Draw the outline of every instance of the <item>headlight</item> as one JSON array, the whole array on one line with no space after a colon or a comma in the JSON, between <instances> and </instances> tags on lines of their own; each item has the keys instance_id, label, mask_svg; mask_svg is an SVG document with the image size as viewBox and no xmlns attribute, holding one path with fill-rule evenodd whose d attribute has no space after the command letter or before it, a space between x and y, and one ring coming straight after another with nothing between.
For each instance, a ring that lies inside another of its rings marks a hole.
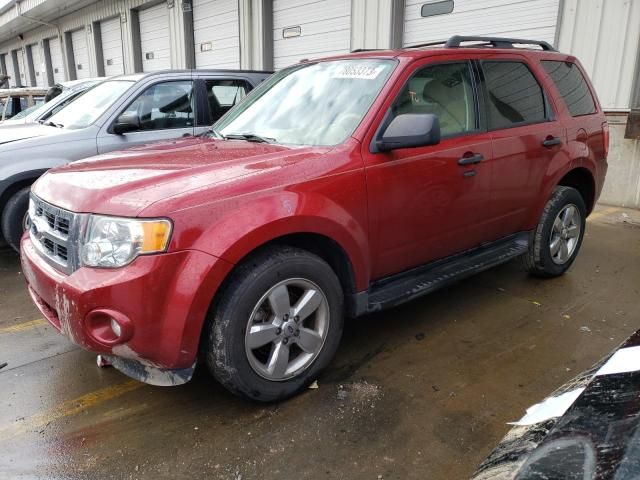
<instances>
[{"instance_id":1,"label":"headlight","mask_svg":"<svg viewBox=\"0 0 640 480\"><path fill-rule=\"evenodd\" d=\"M84 266L108 268L115 268L127 265L140 255L163 252L167 248L171 233L171 222L165 219L151 220L133 219L91 215L88 223L85 237L81 249L81 261Z\"/></svg>"}]
</instances>

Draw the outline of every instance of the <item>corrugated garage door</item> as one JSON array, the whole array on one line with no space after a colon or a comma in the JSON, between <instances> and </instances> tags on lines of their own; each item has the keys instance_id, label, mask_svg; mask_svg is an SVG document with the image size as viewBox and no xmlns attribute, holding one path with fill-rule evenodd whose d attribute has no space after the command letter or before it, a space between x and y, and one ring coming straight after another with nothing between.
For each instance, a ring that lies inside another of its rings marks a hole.
<instances>
[{"instance_id":1,"label":"corrugated garage door","mask_svg":"<svg viewBox=\"0 0 640 480\"><path fill-rule=\"evenodd\" d=\"M54 37L49 40L49 45L50 55L53 72L54 83L64 82L65 78L65 74L63 56L61 45L58 37Z\"/></svg>"},{"instance_id":2,"label":"corrugated garage door","mask_svg":"<svg viewBox=\"0 0 640 480\"><path fill-rule=\"evenodd\" d=\"M47 83L44 65L39 44L33 44L30 46L36 82L36 86L40 87L44 87Z\"/></svg>"},{"instance_id":3,"label":"corrugated garage door","mask_svg":"<svg viewBox=\"0 0 640 480\"><path fill-rule=\"evenodd\" d=\"M279 69L298 62L302 59L309 59L350 52L351 0L273 0L274 46L274 68Z\"/></svg>"},{"instance_id":4,"label":"corrugated garage door","mask_svg":"<svg viewBox=\"0 0 640 480\"><path fill-rule=\"evenodd\" d=\"M16 55L18 64L18 71L14 73L16 73L16 85L21 86L29 86L29 82L25 74L26 70L25 68L24 53L21 47L20 49L14 50Z\"/></svg>"},{"instance_id":5,"label":"corrugated garage door","mask_svg":"<svg viewBox=\"0 0 640 480\"><path fill-rule=\"evenodd\" d=\"M553 44L554 40L560 0L530 0L525 2L513 0L455 0L453 11L447 14L425 17L421 17L421 7L429 2L414 0L405 0L403 45L408 46L433 41L444 40L453 35L474 35L501 36L542 40Z\"/></svg>"},{"instance_id":6,"label":"corrugated garage door","mask_svg":"<svg viewBox=\"0 0 640 480\"><path fill-rule=\"evenodd\" d=\"M193 8L195 59L197 68L240 68L240 61L239 17L238 0L193 0Z\"/></svg>"},{"instance_id":7,"label":"corrugated garage door","mask_svg":"<svg viewBox=\"0 0 640 480\"><path fill-rule=\"evenodd\" d=\"M147 72L171 68L169 26L167 3L161 3L159 5L139 11L140 34L143 72Z\"/></svg>"},{"instance_id":8,"label":"corrugated garage door","mask_svg":"<svg viewBox=\"0 0 640 480\"><path fill-rule=\"evenodd\" d=\"M124 73L122 35L120 17L111 19L100 22L100 31L103 57L104 61L104 71L106 76L120 75Z\"/></svg>"},{"instance_id":9,"label":"corrugated garage door","mask_svg":"<svg viewBox=\"0 0 640 480\"><path fill-rule=\"evenodd\" d=\"M90 78L89 54L85 29L83 28L71 33L71 39L75 65L76 79Z\"/></svg>"}]
</instances>

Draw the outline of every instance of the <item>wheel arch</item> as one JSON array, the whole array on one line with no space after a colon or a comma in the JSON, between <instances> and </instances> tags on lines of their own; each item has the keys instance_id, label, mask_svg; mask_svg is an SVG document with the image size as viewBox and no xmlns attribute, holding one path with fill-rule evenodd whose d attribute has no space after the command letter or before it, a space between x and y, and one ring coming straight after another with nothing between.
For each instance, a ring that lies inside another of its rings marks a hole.
<instances>
[{"instance_id":1,"label":"wheel arch","mask_svg":"<svg viewBox=\"0 0 640 480\"><path fill-rule=\"evenodd\" d=\"M595 201L596 188L594 176L588 168L582 167L577 167L570 170L557 182L557 186L564 186L576 189L581 195L585 202L585 206L587 207L587 215L590 214L594 207Z\"/></svg>"},{"instance_id":2,"label":"wheel arch","mask_svg":"<svg viewBox=\"0 0 640 480\"><path fill-rule=\"evenodd\" d=\"M2 212L8 199L18 191L33 184L39 177L47 171L47 169L42 169L38 170L34 170L22 172L11 176L1 182L0 183L0 212Z\"/></svg>"},{"instance_id":3,"label":"wheel arch","mask_svg":"<svg viewBox=\"0 0 640 480\"><path fill-rule=\"evenodd\" d=\"M45 168L41 170L32 170L13 175L2 181L0 181L0 221L4 213L5 207L10 198L17 192L23 188L31 186L41 175L47 171ZM0 230L0 246L4 245L5 240Z\"/></svg>"}]
</instances>

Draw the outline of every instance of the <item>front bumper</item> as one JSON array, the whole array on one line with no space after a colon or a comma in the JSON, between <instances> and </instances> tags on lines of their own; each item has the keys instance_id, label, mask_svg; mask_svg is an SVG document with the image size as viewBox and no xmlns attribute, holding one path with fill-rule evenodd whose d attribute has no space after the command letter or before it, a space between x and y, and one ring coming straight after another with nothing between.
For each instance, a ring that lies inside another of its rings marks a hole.
<instances>
[{"instance_id":1,"label":"front bumper","mask_svg":"<svg viewBox=\"0 0 640 480\"><path fill-rule=\"evenodd\" d=\"M193 369L196 360L202 327L213 295L233 265L200 251L186 251L139 257L128 266L118 269L81 268L69 275L60 272L47 263L36 250L29 237L25 235L22 240L21 251L22 268L32 298L43 315L54 327L85 350L127 360L127 362L114 362L115 366L127 364L130 368L118 368L131 376L143 380L130 372L180 370ZM109 318L111 314L124 326L121 338L115 337L110 327Z\"/></svg>"}]
</instances>

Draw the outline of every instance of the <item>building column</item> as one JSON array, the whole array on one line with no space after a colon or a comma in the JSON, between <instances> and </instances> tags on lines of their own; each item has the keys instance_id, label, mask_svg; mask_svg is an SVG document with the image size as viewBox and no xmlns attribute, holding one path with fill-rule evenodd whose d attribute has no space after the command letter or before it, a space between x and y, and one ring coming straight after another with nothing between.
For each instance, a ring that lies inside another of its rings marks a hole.
<instances>
[{"instance_id":1,"label":"building column","mask_svg":"<svg viewBox=\"0 0 640 480\"><path fill-rule=\"evenodd\" d=\"M46 77L46 81L48 86L54 85L54 75L52 62L51 58L50 43L50 39L43 39L42 45L43 45L42 51L44 56L43 58L45 63Z\"/></svg>"},{"instance_id":2,"label":"building column","mask_svg":"<svg viewBox=\"0 0 640 480\"><path fill-rule=\"evenodd\" d=\"M636 53L635 71L631 95L630 112L627 119L627 123L625 131L625 138L640 140L640 39L639 37Z\"/></svg>"},{"instance_id":3,"label":"building column","mask_svg":"<svg viewBox=\"0 0 640 480\"><path fill-rule=\"evenodd\" d=\"M76 67L74 54L73 50L71 33L72 32L68 31L64 33L64 38L63 47L65 56L66 64L65 74L66 80L71 81L77 79L76 72Z\"/></svg>"},{"instance_id":4,"label":"building column","mask_svg":"<svg viewBox=\"0 0 640 480\"><path fill-rule=\"evenodd\" d=\"M402 36L404 5L404 0L352 0L351 27L351 50L368 49L387 49L400 48L402 44Z\"/></svg>"},{"instance_id":5,"label":"building column","mask_svg":"<svg viewBox=\"0 0 640 480\"><path fill-rule=\"evenodd\" d=\"M267 70L273 70L273 4L272 0L239 0L240 34L240 68L244 69Z\"/></svg>"}]
</instances>

